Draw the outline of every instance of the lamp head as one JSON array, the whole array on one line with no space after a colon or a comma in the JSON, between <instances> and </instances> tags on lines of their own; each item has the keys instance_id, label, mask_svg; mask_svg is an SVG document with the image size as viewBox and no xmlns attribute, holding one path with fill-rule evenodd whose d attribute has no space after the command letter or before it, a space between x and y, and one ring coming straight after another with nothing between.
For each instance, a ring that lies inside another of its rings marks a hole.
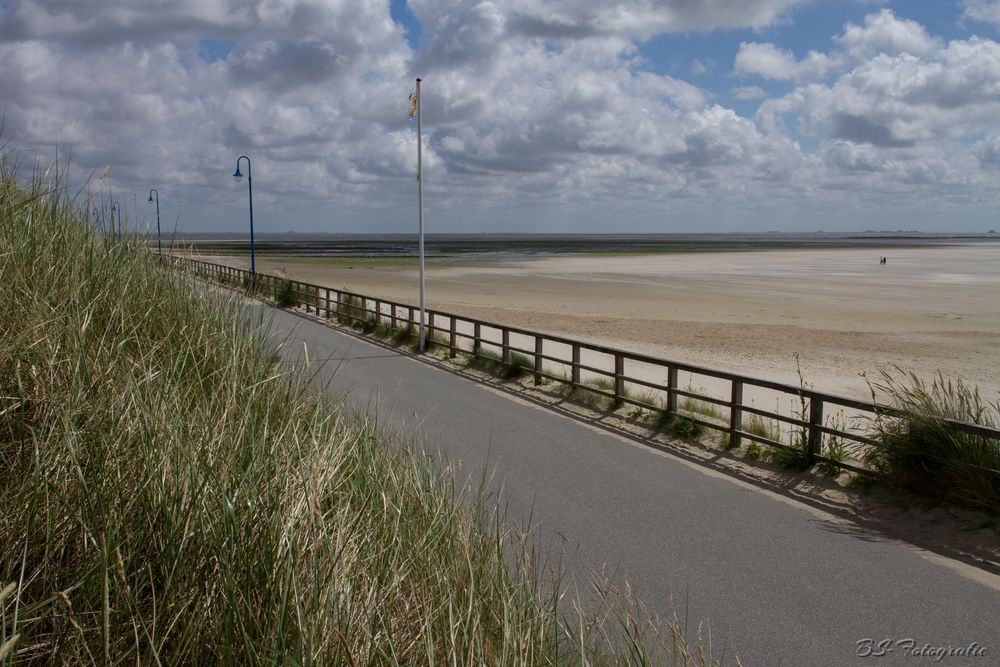
<instances>
[{"instance_id":1,"label":"lamp head","mask_svg":"<svg viewBox=\"0 0 1000 667\"><path fill-rule=\"evenodd\" d=\"M236 182L241 182L243 177L242 173L240 171L238 166L237 169L233 176Z\"/></svg>"},{"instance_id":2,"label":"lamp head","mask_svg":"<svg viewBox=\"0 0 1000 667\"><path fill-rule=\"evenodd\" d=\"M152 203L154 200L152 194L150 194L148 200L148 202Z\"/></svg>"}]
</instances>

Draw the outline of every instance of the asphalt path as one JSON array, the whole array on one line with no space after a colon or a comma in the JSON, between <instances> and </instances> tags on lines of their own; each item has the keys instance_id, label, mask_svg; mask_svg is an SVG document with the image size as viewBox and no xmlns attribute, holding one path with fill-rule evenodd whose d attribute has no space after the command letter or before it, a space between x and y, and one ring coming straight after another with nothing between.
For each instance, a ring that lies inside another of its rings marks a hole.
<instances>
[{"instance_id":1,"label":"asphalt path","mask_svg":"<svg viewBox=\"0 0 1000 667\"><path fill-rule=\"evenodd\" d=\"M285 363L300 363L306 349L312 368L319 368L317 379L360 409L377 411L380 423L412 436L477 480L485 473L494 489L502 488L510 516L531 517L540 530L565 550L563 561L577 582L596 569L629 581L640 600L660 614L676 613L687 622L689 635L700 622L704 638L710 637L713 656L731 665L736 654L745 666L896 665L1000 665L1000 578L866 530L824 512L516 398L485 385L333 329L296 313L255 306L270 321L271 335L281 341ZM917 655L919 648L967 647L975 641L988 653L969 657ZM875 641L869 652L886 655L859 657L859 641Z\"/></svg>"}]
</instances>

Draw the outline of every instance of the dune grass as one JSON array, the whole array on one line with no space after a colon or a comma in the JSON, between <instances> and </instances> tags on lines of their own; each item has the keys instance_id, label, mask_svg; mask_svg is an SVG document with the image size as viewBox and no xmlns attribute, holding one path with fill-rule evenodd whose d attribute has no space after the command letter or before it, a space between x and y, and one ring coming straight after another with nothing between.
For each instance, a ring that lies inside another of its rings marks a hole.
<instances>
[{"instance_id":1,"label":"dune grass","mask_svg":"<svg viewBox=\"0 0 1000 667\"><path fill-rule=\"evenodd\" d=\"M0 663L278 664L707 664L702 652L689 649L675 620L664 635L627 600L602 587L586 614L563 597L556 575L544 576L531 542L511 536L509 524L483 494L464 495L450 475L382 440L377 423L315 393L303 372L284 370L238 302L157 265L147 254L97 233L74 212L91 204L71 201L58 173L36 175L28 186L20 185L8 162L0 160L0 657Z\"/></svg>"},{"instance_id":2,"label":"dune grass","mask_svg":"<svg viewBox=\"0 0 1000 667\"><path fill-rule=\"evenodd\" d=\"M292 283L289 279L281 279L277 284L274 290L273 298L278 306L285 307L292 306L297 302Z\"/></svg>"},{"instance_id":3,"label":"dune grass","mask_svg":"<svg viewBox=\"0 0 1000 667\"><path fill-rule=\"evenodd\" d=\"M481 346L467 356L467 361L470 366L484 371L504 380L513 380L531 371L534 367L533 359L521 353L511 352L509 356L509 361L505 362L500 353Z\"/></svg>"},{"instance_id":4,"label":"dune grass","mask_svg":"<svg viewBox=\"0 0 1000 667\"><path fill-rule=\"evenodd\" d=\"M873 422L873 436L879 440L881 446L871 448L864 457L866 465L875 470L886 482L926 495L960 501L1000 512L1000 440L961 431L947 420L954 420L994 428L1000 426L1000 400L990 402L981 398L978 389L946 378L940 374L929 383L912 373L905 373L897 368L894 372L882 371L879 381L871 383L873 391L887 395L901 416L879 415Z\"/></svg>"}]
</instances>

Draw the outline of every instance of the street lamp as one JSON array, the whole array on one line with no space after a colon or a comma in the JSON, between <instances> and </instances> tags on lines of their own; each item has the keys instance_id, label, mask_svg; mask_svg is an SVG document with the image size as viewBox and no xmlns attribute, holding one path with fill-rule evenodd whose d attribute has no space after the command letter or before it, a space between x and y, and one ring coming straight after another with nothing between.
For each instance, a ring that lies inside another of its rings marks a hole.
<instances>
[{"instance_id":1,"label":"street lamp","mask_svg":"<svg viewBox=\"0 0 1000 667\"><path fill-rule=\"evenodd\" d=\"M253 217L252 198L252 174L250 157L242 155L237 158L236 172L232 175L237 182L241 182L243 176L240 170L240 160L246 159L247 165L247 175L249 195L250 231L251 266L252 288L256 288L255 258L254 243Z\"/></svg>"},{"instance_id":2,"label":"street lamp","mask_svg":"<svg viewBox=\"0 0 1000 667\"><path fill-rule=\"evenodd\" d=\"M158 257L162 262L162 253L160 233L160 219L158 199L158 192L155 188L150 191L148 202L152 203L155 201L156 207L157 233L157 243ZM154 192L155 194L155 200L154 199Z\"/></svg>"},{"instance_id":3,"label":"street lamp","mask_svg":"<svg viewBox=\"0 0 1000 667\"><path fill-rule=\"evenodd\" d=\"M114 201L111 210L111 230L113 235L115 235L115 212L118 211L117 241L121 239L121 209L118 201Z\"/></svg>"}]
</instances>

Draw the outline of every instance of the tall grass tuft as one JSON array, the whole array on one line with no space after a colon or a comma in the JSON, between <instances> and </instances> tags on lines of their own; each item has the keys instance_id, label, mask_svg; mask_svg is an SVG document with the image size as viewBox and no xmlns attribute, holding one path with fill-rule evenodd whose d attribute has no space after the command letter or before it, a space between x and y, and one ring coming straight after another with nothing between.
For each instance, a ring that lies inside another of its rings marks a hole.
<instances>
[{"instance_id":1,"label":"tall grass tuft","mask_svg":"<svg viewBox=\"0 0 1000 667\"><path fill-rule=\"evenodd\" d=\"M276 367L274 347L261 343L253 322L234 301L157 265L148 255L90 229L67 194L58 174L40 175L21 187L8 163L0 160L0 659L23 663L254 664L558 664L599 661L660 664L660 651L682 653L676 664L704 664L674 633L673 644L636 640L635 629L646 626L627 609L600 623L566 609L559 589L542 578L529 551L519 550L503 519L483 496L466 501L449 476L381 441L376 423L313 392L306 376Z\"/></svg>"},{"instance_id":2,"label":"tall grass tuft","mask_svg":"<svg viewBox=\"0 0 1000 667\"><path fill-rule=\"evenodd\" d=\"M873 391L883 392L902 413L901 417L882 415L873 420L875 435L881 445L868 451L864 462L890 482L925 495L960 500L1000 512L1000 441L961 431L947 420L955 420L994 428L1000 425L1000 401L988 402L981 398L977 389L943 377L940 373L928 384L913 373L904 374L897 368L897 376L882 370L880 381L870 383Z\"/></svg>"},{"instance_id":3,"label":"tall grass tuft","mask_svg":"<svg viewBox=\"0 0 1000 667\"><path fill-rule=\"evenodd\" d=\"M274 290L274 298L275 302L278 306L285 307L295 305L296 301L296 295L291 280L284 278L278 281Z\"/></svg>"},{"instance_id":4,"label":"tall grass tuft","mask_svg":"<svg viewBox=\"0 0 1000 667\"><path fill-rule=\"evenodd\" d=\"M523 354L511 352L508 363L503 361L501 354L481 347L474 354L469 357L468 362L471 366L481 369L501 379L512 380L517 378L535 366L532 359Z\"/></svg>"},{"instance_id":5,"label":"tall grass tuft","mask_svg":"<svg viewBox=\"0 0 1000 667\"><path fill-rule=\"evenodd\" d=\"M354 295L349 295L341 305L338 316L338 322L345 325L362 331L368 333L376 330L381 323L379 315L373 312L368 311L363 297Z\"/></svg>"}]
</instances>

